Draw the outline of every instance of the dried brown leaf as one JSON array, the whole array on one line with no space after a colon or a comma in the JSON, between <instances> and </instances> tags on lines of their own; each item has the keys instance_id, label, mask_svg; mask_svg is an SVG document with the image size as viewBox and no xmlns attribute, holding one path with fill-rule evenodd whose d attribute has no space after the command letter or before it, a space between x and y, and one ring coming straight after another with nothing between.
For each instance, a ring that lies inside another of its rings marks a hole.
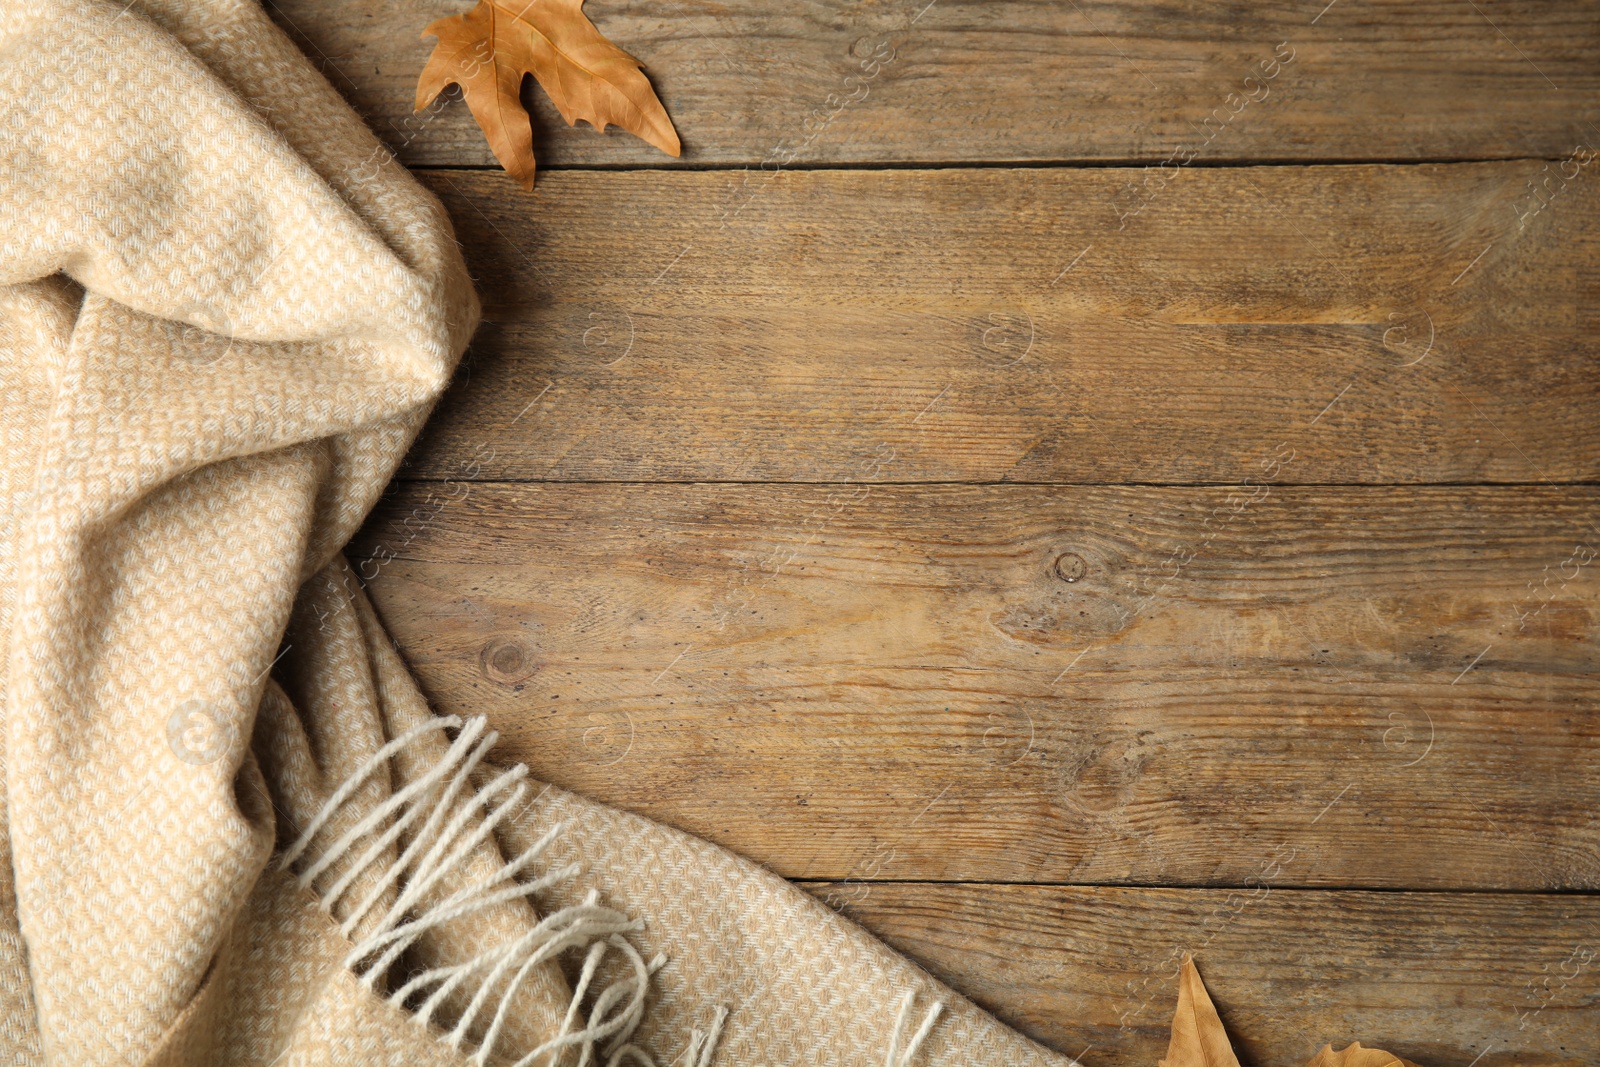
<instances>
[{"instance_id":1,"label":"dried brown leaf","mask_svg":"<svg viewBox=\"0 0 1600 1067\"><path fill-rule=\"evenodd\" d=\"M1307 1067L1419 1067L1416 1064L1380 1050L1364 1048L1357 1042L1336 1053L1331 1045L1327 1045L1308 1063Z\"/></svg>"},{"instance_id":2,"label":"dried brown leaf","mask_svg":"<svg viewBox=\"0 0 1600 1067\"><path fill-rule=\"evenodd\" d=\"M1222 1023L1191 959L1186 956L1180 973L1178 1002L1171 1028L1171 1036L1166 1057L1160 1061L1160 1067L1239 1067Z\"/></svg>"},{"instance_id":3,"label":"dried brown leaf","mask_svg":"<svg viewBox=\"0 0 1600 1067\"><path fill-rule=\"evenodd\" d=\"M1159 1067L1239 1067L1225 1030L1191 958L1186 956L1179 977L1178 1005L1173 1020L1167 1057L1159 1062ZM1383 1051L1364 1048L1357 1042L1336 1053L1328 1044L1308 1063L1306 1067L1418 1067L1418 1065Z\"/></svg>"},{"instance_id":4,"label":"dried brown leaf","mask_svg":"<svg viewBox=\"0 0 1600 1067\"><path fill-rule=\"evenodd\" d=\"M570 126L583 119L600 131L614 123L674 157L682 150L672 122L636 60L606 39L581 11L583 0L481 0L467 13L436 20L422 32L439 40L419 79L415 109L427 107L449 84L460 84L465 100L501 165L531 191L536 169L529 115L521 103L520 90L525 74L536 78Z\"/></svg>"}]
</instances>

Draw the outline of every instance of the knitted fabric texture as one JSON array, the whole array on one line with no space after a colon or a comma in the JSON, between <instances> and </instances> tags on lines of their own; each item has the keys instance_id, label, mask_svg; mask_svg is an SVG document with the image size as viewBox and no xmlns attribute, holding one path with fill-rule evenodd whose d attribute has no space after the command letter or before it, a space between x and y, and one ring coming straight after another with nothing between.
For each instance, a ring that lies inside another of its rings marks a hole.
<instances>
[{"instance_id":1,"label":"knitted fabric texture","mask_svg":"<svg viewBox=\"0 0 1600 1067\"><path fill-rule=\"evenodd\" d=\"M0 1063L30 1065L325 1065L601 1064L760 1065L1059 1065L1071 1062L1014 1033L785 881L714 846L492 764L493 735L481 718L435 718L388 640L341 551L383 489L450 376L478 320L478 307L445 216L252 0L0 0L0 625L4 765L0 783Z\"/></svg>"}]
</instances>

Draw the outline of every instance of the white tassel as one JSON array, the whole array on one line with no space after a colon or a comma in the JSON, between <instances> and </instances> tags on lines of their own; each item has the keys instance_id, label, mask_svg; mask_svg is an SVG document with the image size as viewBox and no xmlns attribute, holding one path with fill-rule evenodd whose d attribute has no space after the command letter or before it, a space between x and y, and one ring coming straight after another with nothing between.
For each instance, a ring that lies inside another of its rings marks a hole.
<instances>
[{"instance_id":1,"label":"white tassel","mask_svg":"<svg viewBox=\"0 0 1600 1067\"><path fill-rule=\"evenodd\" d=\"M319 890L322 907L331 913L356 882L410 830L406 847L341 919L341 931L350 938L388 892L396 899L349 952L344 964L374 989L404 953L430 930L576 877L580 869L570 864L523 881L523 875L566 828L559 824L491 873L429 905L422 904L446 877L459 870L527 796L526 767L518 765L470 792L471 777L498 738L481 715L464 720L451 716L429 721L384 745L343 782L280 860L283 869L301 859L320 832L371 776L403 749L437 730L461 728L444 755L422 774L384 800L300 870L297 881L307 887L365 842L363 850L331 884ZM411 1019L424 1027L452 993L472 991L468 1003L442 1040L458 1050L471 1041L475 1023L488 1020L469 1060L476 1067L489 1067L517 993L535 968L567 951L584 954L567 1011L556 1034L518 1059L513 1067L556 1066L575 1048L579 1067L616 1067L656 1067L649 1054L631 1041L642 1021L650 980L666 959L659 954L647 962L625 935L642 930L643 923L602 905L592 889L580 903L552 912L526 931L471 958L414 975L388 996L397 1007L422 997ZM915 993L908 990L901 999L884 1064L888 1067L909 1067L946 1007L936 1001L908 1038ZM682 1067L711 1067L729 1012L719 1005L707 1030L692 1029ZM626 973L598 992L586 1014L583 1008L608 954L618 954Z\"/></svg>"},{"instance_id":2,"label":"white tassel","mask_svg":"<svg viewBox=\"0 0 1600 1067\"><path fill-rule=\"evenodd\" d=\"M916 1031L906 1043L904 1050L900 1048L902 1037L909 1023L914 1000L914 991L908 990L902 997L885 1062L885 1067L910 1067L912 1059L932 1030L945 1007L944 1002L935 1002Z\"/></svg>"},{"instance_id":3,"label":"white tassel","mask_svg":"<svg viewBox=\"0 0 1600 1067\"><path fill-rule=\"evenodd\" d=\"M431 732L461 725L461 720L453 715L432 720L385 745L357 769L328 800L318 814L305 829L301 836L284 854L279 863L279 869L287 869L309 845L324 824L366 780L376 768L383 765L397 752L417 738Z\"/></svg>"},{"instance_id":4,"label":"white tassel","mask_svg":"<svg viewBox=\"0 0 1600 1067\"><path fill-rule=\"evenodd\" d=\"M566 828L559 824L493 872L431 904L422 904L443 880L458 870L527 796L526 767L519 765L470 792L470 778L497 739L481 715L464 720L452 716L431 720L384 745L343 782L280 860L283 869L301 859L320 832L376 771L409 745L438 730L461 727L445 754L416 779L392 794L299 870L298 881L307 887L366 842L349 867L319 893L322 907L331 913L358 879L410 829L408 844L341 919L341 931L349 938L389 891L396 899L351 950L344 964L373 989L412 944L432 929L574 878L580 869L570 864L523 881L522 876ZM529 1067L542 1056L550 1066L561 1062L568 1048L578 1050L578 1067L591 1067L603 1043L607 1067L620 1067L628 1060L654 1067L649 1055L630 1041L642 1021L651 978L666 961L662 955L647 961L624 935L642 930L644 923L600 904L597 892L590 889L583 902L548 914L530 929L467 960L414 975L388 996L399 1007L421 996L412 1021L423 1026L454 991L473 994L443 1040L458 1050L470 1041L476 1022L487 1020L469 1062L486 1067L494 1055L515 996L535 967L571 950L585 955L567 1012L557 1033L517 1061L516 1067ZM587 1013L582 1009L608 953L619 955L627 972L599 992ZM710 1033L702 1039L696 1030L692 1067L707 1067L727 1011L719 1008Z\"/></svg>"},{"instance_id":5,"label":"white tassel","mask_svg":"<svg viewBox=\"0 0 1600 1067\"><path fill-rule=\"evenodd\" d=\"M697 1028L692 1031L686 1058L685 1067L711 1067L712 1058L728 1014L727 1007L717 1006L709 1031L703 1035Z\"/></svg>"}]
</instances>

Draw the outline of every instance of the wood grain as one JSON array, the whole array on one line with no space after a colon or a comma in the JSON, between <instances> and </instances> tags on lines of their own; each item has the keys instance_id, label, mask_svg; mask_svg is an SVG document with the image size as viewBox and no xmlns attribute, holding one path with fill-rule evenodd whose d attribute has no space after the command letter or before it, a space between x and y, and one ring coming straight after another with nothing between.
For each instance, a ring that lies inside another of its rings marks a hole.
<instances>
[{"instance_id":1,"label":"wood grain","mask_svg":"<svg viewBox=\"0 0 1600 1067\"><path fill-rule=\"evenodd\" d=\"M1241 885L1277 847L1298 849L1294 885L1592 890L1600 881L1600 715L1593 669L1599 601L1595 487L1225 488L850 486L401 485L356 541L380 614L438 708L487 715L538 776L702 834L793 877Z\"/></svg>"},{"instance_id":2,"label":"wood grain","mask_svg":"<svg viewBox=\"0 0 1600 1067\"><path fill-rule=\"evenodd\" d=\"M1523 482L1600 479L1600 393L1592 369L1600 352L1600 277L1590 221L1600 209L1600 180L1586 168L1547 208L1518 223L1539 163L1402 167L1249 168L1184 172L1119 229L1125 170L790 172L769 178L713 173L550 174L532 203L504 175L429 174L450 209L486 299L490 319L405 475L550 480L1240 483L1292 449L1296 458L1279 480L1309 483Z\"/></svg>"},{"instance_id":3,"label":"wood grain","mask_svg":"<svg viewBox=\"0 0 1600 1067\"><path fill-rule=\"evenodd\" d=\"M1593 1063L1595 1014L1600 1007L1600 902L1592 897L1521 895L1285 891L1265 877L1246 891L823 883L808 887L1018 1029L1095 1067L1152 1067L1165 1052L1182 952L1192 952L1242 1061L1249 1066L1300 1067L1325 1043L1383 1048L1429 1067L1509 1067L1516 1064L1574 1067Z\"/></svg>"},{"instance_id":4,"label":"wood grain","mask_svg":"<svg viewBox=\"0 0 1600 1067\"><path fill-rule=\"evenodd\" d=\"M354 546L375 604L440 710L487 713L537 775L690 829L801 879L814 892L1027 1033L1097 1067L1149 1067L1164 1053L1178 956L1194 952L1246 1064L1301 1065L1322 1043L1361 1040L1433 1067L1591 1064L1600 973L1600 694L1595 687L1599 489L1600 470L1595 167L1574 165L1600 141L1600 5L1395 0L1240 4L953 0L590 4L600 29L643 61L686 142L676 161L627 136L568 128L529 86L542 179L531 197L501 175L448 169L423 174L455 218L491 318L405 473ZM411 114L424 26L465 0L269 0L269 8L407 164L449 169L494 163L461 102ZM1450 162L1446 165L1232 167L1228 163Z\"/></svg>"},{"instance_id":5,"label":"wood grain","mask_svg":"<svg viewBox=\"0 0 1600 1067\"><path fill-rule=\"evenodd\" d=\"M586 8L602 32L643 62L684 139L683 166L921 162L1158 161L1186 148L1200 161L1557 158L1591 137L1600 96L1600 22L1594 2L1465 4L1449 0L1362 0L1235 4L1013 0L809 0L684 0L666 5L591 0ZM415 83L432 44L419 34L433 19L465 10L467 0L273 0L268 6L324 72L410 165L473 165L493 162L481 135L460 103L413 115ZM534 107L540 165L670 166L675 162L631 137L566 127L538 89L524 88ZM1279 43L1291 61L1270 74Z\"/></svg>"}]
</instances>

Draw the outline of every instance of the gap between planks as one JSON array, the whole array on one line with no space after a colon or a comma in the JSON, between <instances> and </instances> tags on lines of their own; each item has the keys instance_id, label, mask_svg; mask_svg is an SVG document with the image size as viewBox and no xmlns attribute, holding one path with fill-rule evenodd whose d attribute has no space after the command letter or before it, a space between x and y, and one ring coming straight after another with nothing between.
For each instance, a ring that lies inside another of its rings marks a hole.
<instances>
[{"instance_id":1,"label":"gap between planks","mask_svg":"<svg viewBox=\"0 0 1600 1067\"><path fill-rule=\"evenodd\" d=\"M1159 166L1160 159L1135 157L1099 159L1086 157L1077 159L1031 160L1027 159L800 162L785 164L780 171L790 171L1013 170L1020 171L1062 169L1077 170L1114 169L1142 170ZM1356 166L1423 166L1526 162L1533 163L1558 163L1568 158L1567 154L1537 155L1518 154L1501 156L1335 157L1320 158L1272 157L1265 156L1246 159L1196 160L1184 165L1188 170ZM540 165L539 174L578 172L737 172L761 168L759 163L744 162L632 163L575 162ZM416 163L407 166L412 172L433 174L503 172L499 164Z\"/></svg>"}]
</instances>

